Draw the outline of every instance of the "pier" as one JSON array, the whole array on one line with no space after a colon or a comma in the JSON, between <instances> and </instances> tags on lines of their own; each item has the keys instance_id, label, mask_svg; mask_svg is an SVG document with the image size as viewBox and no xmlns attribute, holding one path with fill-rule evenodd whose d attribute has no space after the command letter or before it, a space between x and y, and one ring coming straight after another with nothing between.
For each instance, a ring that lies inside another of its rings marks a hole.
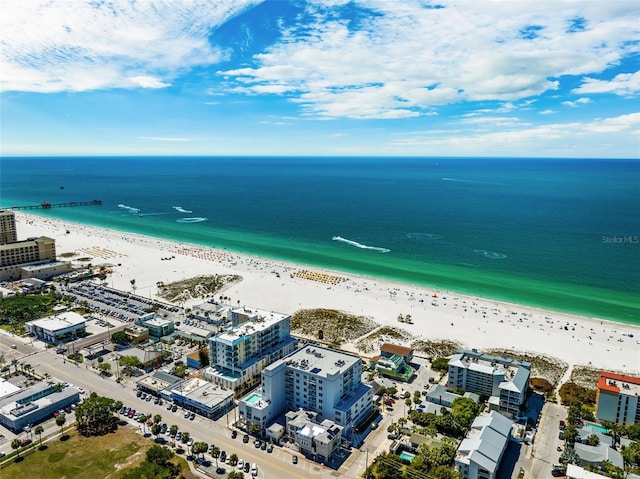
<instances>
[{"instance_id":1,"label":"pier","mask_svg":"<svg viewBox=\"0 0 640 479\"><path fill-rule=\"evenodd\" d=\"M94 199L95 200L87 201L76 202L56 203L43 202L38 205L13 206L9 209L16 210L44 209L62 207L85 206L98 205L102 205L102 200Z\"/></svg>"}]
</instances>

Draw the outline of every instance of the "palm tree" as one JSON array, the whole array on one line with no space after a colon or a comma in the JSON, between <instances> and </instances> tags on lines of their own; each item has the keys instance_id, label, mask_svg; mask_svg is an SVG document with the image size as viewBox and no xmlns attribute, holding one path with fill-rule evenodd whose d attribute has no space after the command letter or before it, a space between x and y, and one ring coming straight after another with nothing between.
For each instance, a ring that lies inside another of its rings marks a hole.
<instances>
[{"instance_id":1,"label":"palm tree","mask_svg":"<svg viewBox=\"0 0 640 479\"><path fill-rule=\"evenodd\" d=\"M16 438L12 440L11 444L11 448L15 450L16 450L17 458L20 458L20 453L19 449L21 444L21 440L17 438Z\"/></svg>"},{"instance_id":2,"label":"palm tree","mask_svg":"<svg viewBox=\"0 0 640 479\"><path fill-rule=\"evenodd\" d=\"M178 426L176 425L172 425L170 428L170 434L173 438L174 448L176 439L175 438L177 434L178 430Z\"/></svg>"},{"instance_id":3,"label":"palm tree","mask_svg":"<svg viewBox=\"0 0 640 479\"><path fill-rule=\"evenodd\" d=\"M239 460L238 455L234 453L229 457L228 462L230 465L235 467L237 464Z\"/></svg>"},{"instance_id":4,"label":"palm tree","mask_svg":"<svg viewBox=\"0 0 640 479\"><path fill-rule=\"evenodd\" d=\"M64 429L64 425L66 422L66 416L65 414L61 414L56 417L56 425L60 426L61 428L61 434L63 434Z\"/></svg>"},{"instance_id":5,"label":"palm tree","mask_svg":"<svg viewBox=\"0 0 640 479\"><path fill-rule=\"evenodd\" d=\"M156 440L161 431L161 428L159 424L155 423L154 423L151 428L151 432L156 436Z\"/></svg>"},{"instance_id":6,"label":"palm tree","mask_svg":"<svg viewBox=\"0 0 640 479\"><path fill-rule=\"evenodd\" d=\"M136 281L135 279L131 279L130 282L130 283L132 287L133 292L135 292L136 286L135 287Z\"/></svg>"},{"instance_id":7,"label":"palm tree","mask_svg":"<svg viewBox=\"0 0 640 479\"><path fill-rule=\"evenodd\" d=\"M153 420L155 424L159 424L162 420L162 416L160 414L156 414L153 418Z\"/></svg>"},{"instance_id":8,"label":"palm tree","mask_svg":"<svg viewBox=\"0 0 640 479\"><path fill-rule=\"evenodd\" d=\"M42 448L42 438L41 436L44 431L44 428L40 425L39 425L34 429L34 433L38 435L39 437L40 446L38 447Z\"/></svg>"},{"instance_id":9,"label":"palm tree","mask_svg":"<svg viewBox=\"0 0 640 479\"><path fill-rule=\"evenodd\" d=\"M213 456L216 461L216 470L218 467L218 457L220 453L220 449L218 446L212 445L211 448L211 452L212 458Z\"/></svg>"},{"instance_id":10,"label":"palm tree","mask_svg":"<svg viewBox=\"0 0 640 479\"><path fill-rule=\"evenodd\" d=\"M118 416L119 419L120 417L120 410L121 410L123 406L123 402L119 400L116 400L113 405L113 409L117 412Z\"/></svg>"}]
</instances>

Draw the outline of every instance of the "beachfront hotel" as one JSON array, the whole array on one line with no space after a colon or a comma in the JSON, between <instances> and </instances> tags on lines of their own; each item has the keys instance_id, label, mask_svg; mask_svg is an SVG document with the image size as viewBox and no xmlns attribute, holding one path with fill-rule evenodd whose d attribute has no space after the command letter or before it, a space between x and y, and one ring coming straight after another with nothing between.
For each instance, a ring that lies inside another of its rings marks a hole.
<instances>
[{"instance_id":1,"label":"beachfront hotel","mask_svg":"<svg viewBox=\"0 0 640 479\"><path fill-rule=\"evenodd\" d=\"M285 358L274 363L262 370L262 385L260 389L253 391L239 401L239 417L246 424L255 423L265 428L285 412L301 410L316 412L321 419L328 419L342 428L342 436L353 440L358 431L358 425L367 419L372 412L373 404L372 388L361 381L362 371L361 359L357 356L315 345L308 345Z\"/></svg>"},{"instance_id":2,"label":"beachfront hotel","mask_svg":"<svg viewBox=\"0 0 640 479\"><path fill-rule=\"evenodd\" d=\"M487 396L490 407L510 416L517 416L520 408L524 404L529 387L530 363L509 358L486 355L474 349L458 351L448 362L448 387L468 391Z\"/></svg>"},{"instance_id":3,"label":"beachfront hotel","mask_svg":"<svg viewBox=\"0 0 640 479\"><path fill-rule=\"evenodd\" d=\"M639 405L640 385L640 378L623 375L605 371L602 371L599 376L596 400L597 409L596 414L597 418L601 421L608 421L619 424L626 425L640 422L640 409Z\"/></svg>"},{"instance_id":4,"label":"beachfront hotel","mask_svg":"<svg viewBox=\"0 0 640 479\"><path fill-rule=\"evenodd\" d=\"M15 215L13 211L8 210L4 209L0 209L0 245L15 242L17 241L17 233L15 219Z\"/></svg>"},{"instance_id":5,"label":"beachfront hotel","mask_svg":"<svg viewBox=\"0 0 640 479\"><path fill-rule=\"evenodd\" d=\"M229 389L239 392L247 387L258 383L260 379L260 374L265 367L277 360L286 356L295 350L295 341L290 335L290 316L288 315L243 307L230 310L231 327L209 339L210 366L203 371L203 377L209 381Z\"/></svg>"},{"instance_id":6,"label":"beachfront hotel","mask_svg":"<svg viewBox=\"0 0 640 479\"><path fill-rule=\"evenodd\" d=\"M23 241L19 241L0 245L0 281L9 281L18 280L23 278L23 267L32 265L54 263L56 259L55 239L44 237L32 238Z\"/></svg>"}]
</instances>

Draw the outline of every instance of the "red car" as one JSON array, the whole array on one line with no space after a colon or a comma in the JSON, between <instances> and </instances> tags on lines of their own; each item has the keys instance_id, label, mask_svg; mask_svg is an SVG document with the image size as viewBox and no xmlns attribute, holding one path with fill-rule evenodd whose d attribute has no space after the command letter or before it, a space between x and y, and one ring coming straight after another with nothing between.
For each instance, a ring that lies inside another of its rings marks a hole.
<instances>
[{"instance_id":1,"label":"red car","mask_svg":"<svg viewBox=\"0 0 640 479\"><path fill-rule=\"evenodd\" d=\"M129 413L128 412L128 417L131 418L135 415L136 412L135 409L131 409Z\"/></svg>"}]
</instances>

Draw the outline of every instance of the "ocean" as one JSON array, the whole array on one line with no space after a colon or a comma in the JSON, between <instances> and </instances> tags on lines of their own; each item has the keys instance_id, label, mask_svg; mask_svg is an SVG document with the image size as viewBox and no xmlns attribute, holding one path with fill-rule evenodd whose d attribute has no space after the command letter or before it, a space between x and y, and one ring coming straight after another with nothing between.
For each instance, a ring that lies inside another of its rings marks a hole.
<instances>
[{"instance_id":1,"label":"ocean","mask_svg":"<svg viewBox=\"0 0 640 479\"><path fill-rule=\"evenodd\" d=\"M0 207L101 199L102 205L29 211L43 216L266 257L452 291L582 315L640 324L640 162L631 160L499 158L179 157L83 157L13 158L0 158Z\"/></svg>"}]
</instances>

